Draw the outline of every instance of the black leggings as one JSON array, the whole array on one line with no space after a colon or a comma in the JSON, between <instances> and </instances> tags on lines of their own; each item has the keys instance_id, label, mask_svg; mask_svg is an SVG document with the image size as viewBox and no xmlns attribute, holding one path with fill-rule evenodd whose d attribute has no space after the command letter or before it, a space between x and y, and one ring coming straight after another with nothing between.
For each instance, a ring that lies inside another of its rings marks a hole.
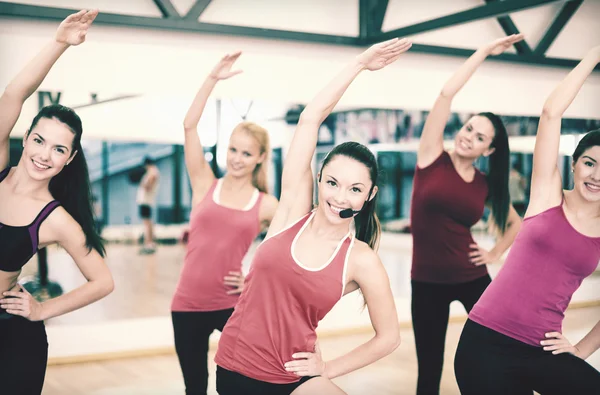
<instances>
[{"instance_id":1,"label":"black leggings","mask_svg":"<svg viewBox=\"0 0 600 395\"><path fill-rule=\"evenodd\" d=\"M469 320L463 330L455 359L455 374L462 395L506 395L532 395L534 390L543 395L600 394L600 373L582 359L567 353L556 355L539 347L529 345L499 333Z\"/></svg>"},{"instance_id":2,"label":"black leggings","mask_svg":"<svg viewBox=\"0 0 600 395\"><path fill-rule=\"evenodd\" d=\"M186 395L206 395L207 391L208 377L208 361L209 337L215 329L222 331L226 323L233 312L233 308L231 309L206 312L172 312L172 319L174 331L175 346L184 379L186 390Z\"/></svg>"},{"instance_id":3,"label":"black leggings","mask_svg":"<svg viewBox=\"0 0 600 395\"><path fill-rule=\"evenodd\" d=\"M277 384L256 380L245 376L235 372L230 371L217 365L217 391L219 395L289 395L300 386L309 380L318 376L305 376L295 383L285 384Z\"/></svg>"},{"instance_id":4,"label":"black leggings","mask_svg":"<svg viewBox=\"0 0 600 395\"><path fill-rule=\"evenodd\" d=\"M411 306L413 327L418 361L418 372L417 395L438 395L442 373L443 365L446 334L449 319L450 303L457 300L461 302L468 313L478 300L492 280L489 275L485 276L470 282L458 284L440 284L412 281L412 301Z\"/></svg>"},{"instance_id":5,"label":"black leggings","mask_svg":"<svg viewBox=\"0 0 600 395\"><path fill-rule=\"evenodd\" d=\"M0 393L15 395L36 395L41 394L45 376L48 352L48 346L44 323L40 321L33 322L19 316L10 315L0 308Z\"/></svg>"}]
</instances>

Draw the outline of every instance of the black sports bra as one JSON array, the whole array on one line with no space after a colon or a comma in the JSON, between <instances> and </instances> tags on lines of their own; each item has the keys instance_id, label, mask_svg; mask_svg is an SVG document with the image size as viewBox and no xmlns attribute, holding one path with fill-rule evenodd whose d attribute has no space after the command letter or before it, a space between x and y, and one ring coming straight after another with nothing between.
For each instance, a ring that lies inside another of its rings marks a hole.
<instances>
[{"instance_id":1,"label":"black sports bra","mask_svg":"<svg viewBox=\"0 0 600 395\"><path fill-rule=\"evenodd\" d=\"M38 250L39 242L38 236L40 225L50 214L55 209L61 204L55 200L50 202L42 209L33 222L25 226L12 226L0 223L0 271L13 272L20 270ZM9 167L0 172L0 183L5 179L11 167Z\"/></svg>"}]
</instances>

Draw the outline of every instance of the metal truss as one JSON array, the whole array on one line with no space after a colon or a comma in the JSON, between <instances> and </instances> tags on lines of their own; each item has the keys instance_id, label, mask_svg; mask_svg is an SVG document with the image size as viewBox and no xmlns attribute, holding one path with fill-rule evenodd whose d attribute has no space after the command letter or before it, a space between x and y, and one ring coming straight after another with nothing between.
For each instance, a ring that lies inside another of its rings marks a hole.
<instances>
[{"instance_id":1,"label":"metal truss","mask_svg":"<svg viewBox=\"0 0 600 395\"><path fill-rule=\"evenodd\" d=\"M134 16L111 13L99 13L95 23L120 26L240 36L361 47L395 37L403 37L495 17L507 35L519 32L508 14L541 6L561 0L485 0L486 4L467 10L402 27L388 32L381 31L389 0L359 0L359 35L354 37L281 30L255 27L237 26L202 22L198 20L212 0L198 0L185 15L181 15L169 0L153 0L163 17ZM584 0L572 0L565 3L563 7L535 49L531 48L525 41L516 45L517 54L505 53L492 58L497 60L534 65L572 68L577 64L578 60L546 57L545 53ZM0 16L59 21L78 10L21 4L0 1ZM470 56L475 50L432 45L414 44L410 51L424 53L464 57Z\"/></svg>"}]
</instances>

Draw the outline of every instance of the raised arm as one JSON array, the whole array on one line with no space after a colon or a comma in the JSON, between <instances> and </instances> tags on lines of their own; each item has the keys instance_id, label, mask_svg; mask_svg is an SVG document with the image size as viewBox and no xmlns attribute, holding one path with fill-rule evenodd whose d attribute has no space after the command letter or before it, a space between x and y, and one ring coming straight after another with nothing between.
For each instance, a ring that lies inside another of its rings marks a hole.
<instances>
[{"instance_id":1,"label":"raised arm","mask_svg":"<svg viewBox=\"0 0 600 395\"><path fill-rule=\"evenodd\" d=\"M302 113L287 154L282 177L282 191L278 214L286 212L276 220L286 222L288 218L292 220L308 212L312 206L312 183L311 162L316 147L320 125L331 112L355 78L364 70L379 70L397 60L401 54L409 49L412 44L406 39L395 39L374 45L358 56L343 69L306 107Z\"/></svg>"},{"instance_id":2,"label":"raised arm","mask_svg":"<svg viewBox=\"0 0 600 395\"><path fill-rule=\"evenodd\" d=\"M202 115L207 101L218 81L227 79L242 72L241 70L231 71L232 66L242 53L240 51L235 53L225 55L215 66L202 85L195 97L188 111L184 120L184 152L186 167L190 178L193 195L192 200L197 202L197 199L202 198L210 186L214 178L212 170L205 159L202 145L198 133L197 126Z\"/></svg>"},{"instance_id":3,"label":"raised arm","mask_svg":"<svg viewBox=\"0 0 600 395\"><path fill-rule=\"evenodd\" d=\"M584 58L553 91L545 102L538 127L533 157L533 164L530 194L530 202L526 216L534 215L560 203L562 196L562 189L560 175L557 165L558 161L561 125L562 116L577 95L586 80L600 60L600 45L589 51Z\"/></svg>"},{"instance_id":4,"label":"raised arm","mask_svg":"<svg viewBox=\"0 0 600 395\"><path fill-rule=\"evenodd\" d=\"M498 55L505 51L515 43L523 40L523 34L518 34L505 37L494 41L480 48L470 57L466 61L445 84L436 100L434 105L426 120L420 140L417 159L417 165L421 168L427 167L443 152L443 133L449 117L451 109L451 104L454 97L463 87L486 58L491 55Z\"/></svg>"},{"instance_id":5,"label":"raised arm","mask_svg":"<svg viewBox=\"0 0 600 395\"><path fill-rule=\"evenodd\" d=\"M38 88L56 61L71 45L75 46L84 42L89 27L98 14L97 10L88 11L83 10L67 17L59 26L54 40L50 43L34 58L26 66L9 84L0 98L0 170L8 165L9 156L9 136L20 114L24 103Z\"/></svg>"}]
</instances>

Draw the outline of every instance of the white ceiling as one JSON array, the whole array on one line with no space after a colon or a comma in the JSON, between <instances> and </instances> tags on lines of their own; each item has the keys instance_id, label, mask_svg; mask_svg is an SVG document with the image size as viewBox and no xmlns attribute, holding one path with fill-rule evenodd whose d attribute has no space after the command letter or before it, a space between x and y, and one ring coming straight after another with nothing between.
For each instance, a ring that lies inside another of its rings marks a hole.
<instances>
[{"instance_id":1,"label":"white ceiling","mask_svg":"<svg viewBox=\"0 0 600 395\"><path fill-rule=\"evenodd\" d=\"M345 36L358 36L358 0L212 0L200 18L202 22L247 26ZM546 54L553 57L580 59L589 48L599 44L600 30L600 0L585 0ZM405 26L462 11L485 4L484 0L411 0L389 0L382 31L389 31ZM414 43L463 48L475 48L504 34L495 17L413 36ZM152 0L11 0L16 3L67 8L98 8L102 11L132 15L161 17L160 12ZM514 13L510 15L518 29L526 35L527 42L534 48L566 1L559 1L551 4ZM181 14L185 14L196 0L172 0L173 5Z\"/></svg>"}]
</instances>

